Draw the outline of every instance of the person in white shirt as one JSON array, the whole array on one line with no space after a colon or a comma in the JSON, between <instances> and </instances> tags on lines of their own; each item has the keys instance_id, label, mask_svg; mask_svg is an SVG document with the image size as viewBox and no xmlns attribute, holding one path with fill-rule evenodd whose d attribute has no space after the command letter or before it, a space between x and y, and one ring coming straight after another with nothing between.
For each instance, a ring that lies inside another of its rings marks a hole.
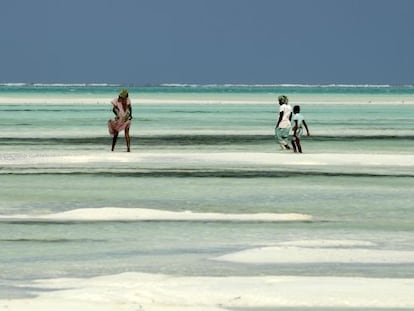
<instances>
[{"instance_id":1,"label":"person in white shirt","mask_svg":"<svg viewBox=\"0 0 414 311\"><path fill-rule=\"evenodd\" d=\"M280 107L279 110L279 117L275 129L275 137L279 144L282 150L290 149L288 142L289 135L291 127L291 123L292 109L288 102L288 96L282 95L278 97Z\"/></svg>"},{"instance_id":2,"label":"person in white shirt","mask_svg":"<svg viewBox=\"0 0 414 311\"><path fill-rule=\"evenodd\" d=\"M296 105L293 107L292 130L292 146L295 153L297 152L302 153L302 149L300 141L301 137L303 133L303 126L306 130L307 134L307 136L310 136L310 132L309 130L306 122L303 115L300 112L300 106Z\"/></svg>"}]
</instances>

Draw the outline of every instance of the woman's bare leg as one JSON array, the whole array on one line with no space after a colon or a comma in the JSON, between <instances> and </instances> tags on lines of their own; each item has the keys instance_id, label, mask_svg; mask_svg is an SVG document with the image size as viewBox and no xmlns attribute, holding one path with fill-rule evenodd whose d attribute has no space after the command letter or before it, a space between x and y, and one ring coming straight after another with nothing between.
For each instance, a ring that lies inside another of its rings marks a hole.
<instances>
[{"instance_id":1,"label":"woman's bare leg","mask_svg":"<svg viewBox=\"0 0 414 311\"><path fill-rule=\"evenodd\" d=\"M114 134L112 142L112 147L111 151L114 151L115 146L117 141L118 133L119 132L114 132Z\"/></svg>"},{"instance_id":2,"label":"woman's bare leg","mask_svg":"<svg viewBox=\"0 0 414 311\"><path fill-rule=\"evenodd\" d=\"M130 152L130 141L129 128L126 128L125 131L125 136L127 147L127 152Z\"/></svg>"}]
</instances>

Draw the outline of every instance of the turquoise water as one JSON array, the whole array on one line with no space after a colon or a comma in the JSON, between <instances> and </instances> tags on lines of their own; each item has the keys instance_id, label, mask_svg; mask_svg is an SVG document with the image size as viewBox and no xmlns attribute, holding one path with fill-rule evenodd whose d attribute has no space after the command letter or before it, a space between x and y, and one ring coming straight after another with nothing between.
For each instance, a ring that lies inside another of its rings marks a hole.
<instances>
[{"instance_id":1,"label":"turquoise water","mask_svg":"<svg viewBox=\"0 0 414 311\"><path fill-rule=\"evenodd\" d=\"M107 134L106 121L113 116L109 104L121 86L63 86L1 85L0 90L0 215L41 215L79 209L111 207L126 208L145 208L157 210L229 213L299 213L313 216L313 220L308 222L274 223L214 221L68 221L0 221L0 297L19 297L31 294L30 288L16 286L32 279L55 277L82 277L131 271L183 275L279 275L397 277L414 278L413 263L327 263L246 265L214 261L210 258L249 248L301 240L327 240L366 241L373 244L368 249L413 251L414 233L413 179L414 171L411 165L400 167L398 162L414 154L414 88L410 86L401 87L235 86L190 86L130 87L134 118L132 128L132 153L136 158L125 158L125 143L121 134L115 154L110 152L111 137ZM292 104L299 101L313 136L303 138L304 158L316 156L329 159L334 164L322 164L309 167L283 164L271 168L257 160L254 165L236 163L227 166L211 160L201 160L196 156L219 154L243 156L258 153L279 156L281 152L274 141L273 132L278 107L271 102L281 93L288 94ZM364 155L367 165L342 166L341 157ZM378 155L393 157L393 162L378 168L369 166L371 159ZM176 154L195 154L191 163L176 161ZM68 155L82 157L82 161L68 163L60 159Z\"/></svg>"}]
</instances>

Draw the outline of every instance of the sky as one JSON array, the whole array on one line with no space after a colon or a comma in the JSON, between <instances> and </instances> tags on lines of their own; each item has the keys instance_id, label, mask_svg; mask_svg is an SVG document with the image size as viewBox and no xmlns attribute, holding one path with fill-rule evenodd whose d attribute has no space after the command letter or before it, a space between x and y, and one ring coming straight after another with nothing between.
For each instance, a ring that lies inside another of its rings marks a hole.
<instances>
[{"instance_id":1,"label":"sky","mask_svg":"<svg viewBox=\"0 0 414 311\"><path fill-rule=\"evenodd\" d=\"M225 83L248 84L414 84L414 1L408 0L0 0L0 83L116 83L141 85L167 83L221 84Z\"/></svg>"}]
</instances>

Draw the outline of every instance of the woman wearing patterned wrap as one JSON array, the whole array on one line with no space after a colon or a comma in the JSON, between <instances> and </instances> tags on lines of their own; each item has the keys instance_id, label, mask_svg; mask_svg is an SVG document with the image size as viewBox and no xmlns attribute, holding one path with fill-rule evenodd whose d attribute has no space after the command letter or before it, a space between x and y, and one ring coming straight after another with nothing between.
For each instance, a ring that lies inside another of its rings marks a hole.
<instances>
[{"instance_id":1,"label":"woman wearing patterned wrap","mask_svg":"<svg viewBox=\"0 0 414 311\"><path fill-rule=\"evenodd\" d=\"M127 147L127 151L130 152L130 140L129 131L131 123L132 117L132 108L127 89L123 89L120 93L118 98L113 99L111 103L113 107L112 111L113 111L115 115L115 120L108 120L108 125L109 133L113 136L112 145L112 151L114 151L119 132L124 131Z\"/></svg>"},{"instance_id":2,"label":"woman wearing patterned wrap","mask_svg":"<svg viewBox=\"0 0 414 311\"><path fill-rule=\"evenodd\" d=\"M292 109L288 102L288 96L282 95L278 97L280 107L279 110L279 117L275 129L275 137L279 144L282 150L289 149L288 140L289 134L291 127L291 119Z\"/></svg>"}]
</instances>

